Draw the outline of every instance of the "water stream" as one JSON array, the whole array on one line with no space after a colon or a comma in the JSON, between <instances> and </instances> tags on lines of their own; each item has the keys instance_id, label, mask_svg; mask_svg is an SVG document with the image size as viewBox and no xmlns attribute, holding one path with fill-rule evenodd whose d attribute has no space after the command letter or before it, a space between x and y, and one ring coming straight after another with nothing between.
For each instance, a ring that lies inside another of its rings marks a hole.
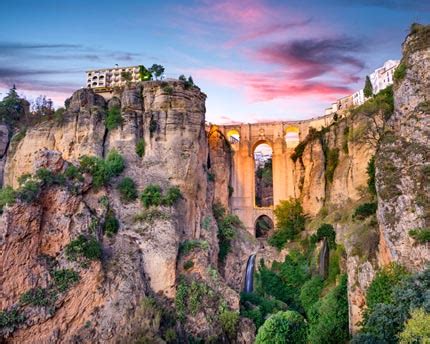
<instances>
[{"instance_id":1,"label":"water stream","mask_svg":"<svg viewBox=\"0 0 430 344\"><path fill-rule=\"evenodd\" d=\"M244 291L246 293L251 293L253 290L253 275L255 267L255 262L256 256L257 255L253 254L248 259L245 276Z\"/></svg>"}]
</instances>

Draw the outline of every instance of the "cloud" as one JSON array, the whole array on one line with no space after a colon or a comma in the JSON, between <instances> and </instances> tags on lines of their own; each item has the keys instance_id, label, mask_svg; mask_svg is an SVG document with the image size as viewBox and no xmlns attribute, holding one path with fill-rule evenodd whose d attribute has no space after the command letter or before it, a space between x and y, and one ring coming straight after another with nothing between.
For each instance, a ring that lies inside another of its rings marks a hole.
<instances>
[{"instance_id":1,"label":"cloud","mask_svg":"<svg viewBox=\"0 0 430 344\"><path fill-rule=\"evenodd\" d=\"M0 67L0 79L9 78L25 78L29 76L53 75L60 74L70 74L77 73L83 71L75 71L71 70L65 71L66 70L36 69L24 69L17 67L8 67L4 68Z\"/></svg>"},{"instance_id":2,"label":"cloud","mask_svg":"<svg viewBox=\"0 0 430 344\"><path fill-rule=\"evenodd\" d=\"M127 62L142 57L143 54L125 51L114 51L101 48L88 47L80 44L66 44L62 43L50 44L19 42L8 42L2 41L0 44L0 58L11 58L18 57L30 60L77 60L100 61L110 59Z\"/></svg>"},{"instance_id":3,"label":"cloud","mask_svg":"<svg viewBox=\"0 0 430 344\"><path fill-rule=\"evenodd\" d=\"M302 80L300 81L291 79L284 73L254 73L217 69L201 69L193 72L193 74L201 78L212 81L225 86L237 89L243 89L248 97L252 101L267 101L279 98L288 98L300 96L311 96L322 99L331 99L335 96L353 93L349 87L321 81Z\"/></svg>"},{"instance_id":4,"label":"cloud","mask_svg":"<svg viewBox=\"0 0 430 344\"><path fill-rule=\"evenodd\" d=\"M357 0L359 1L349 2L349 4L357 5L361 5L375 7L379 7L394 10L417 11L430 11L430 2L423 0ZM346 2L342 1L340 2L343 4Z\"/></svg>"},{"instance_id":5,"label":"cloud","mask_svg":"<svg viewBox=\"0 0 430 344\"><path fill-rule=\"evenodd\" d=\"M346 66L353 67L357 72L364 68L365 63L351 53L361 52L364 48L362 42L355 39L343 37L343 38L311 39L295 40L283 43L274 43L259 49L256 54L256 57L266 62L281 65L289 68L293 68L294 78L307 80L339 69Z\"/></svg>"}]
</instances>

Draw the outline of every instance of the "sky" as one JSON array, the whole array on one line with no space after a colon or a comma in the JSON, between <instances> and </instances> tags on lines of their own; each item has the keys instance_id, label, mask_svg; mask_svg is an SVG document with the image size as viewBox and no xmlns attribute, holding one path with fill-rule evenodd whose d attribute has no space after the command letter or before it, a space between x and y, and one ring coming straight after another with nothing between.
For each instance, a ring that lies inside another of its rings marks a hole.
<instances>
[{"instance_id":1,"label":"sky","mask_svg":"<svg viewBox=\"0 0 430 344\"><path fill-rule=\"evenodd\" d=\"M208 97L206 103L206 120L213 123L253 122L306 119L322 115L330 103L363 87L365 76L389 59L400 59L401 45L412 22L430 24L430 1L420 0L278 0L192 0L176 1L124 0L120 1L62 0L15 0L0 2L0 99L14 83L21 94L30 100L42 94L53 99L56 106L61 106L72 93L85 85L85 70L105 67L162 64L165 68L167 77L177 77L181 74L192 75L194 81Z\"/></svg>"}]
</instances>

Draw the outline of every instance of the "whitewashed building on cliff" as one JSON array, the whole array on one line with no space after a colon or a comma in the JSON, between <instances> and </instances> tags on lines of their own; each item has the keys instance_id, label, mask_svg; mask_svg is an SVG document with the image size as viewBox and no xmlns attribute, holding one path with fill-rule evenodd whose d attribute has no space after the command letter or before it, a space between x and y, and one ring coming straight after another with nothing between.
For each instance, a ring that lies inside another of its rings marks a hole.
<instances>
[{"instance_id":1,"label":"whitewashed building on cliff","mask_svg":"<svg viewBox=\"0 0 430 344\"><path fill-rule=\"evenodd\" d=\"M387 60L382 67L376 69L373 73L369 75L370 80L372 84L373 94L379 93L380 91L393 84L393 78L394 72L400 62L399 60Z\"/></svg>"},{"instance_id":2,"label":"whitewashed building on cliff","mask_svg":"<svg viewBox=\"0 0 430 344\"><path fill-rule=\"evenodd\" d=\"M123 86L126 84L127 80L125 80L122 74L125 72L130 74L131 78L130 82L136 82L140 80L140 73L139 75L140 66L132 66L128 67L121 67L102 69L92 70L86 71L87 77L87 87L99 90L110 89L114 87Z\"/></svg>"}]
</instances>

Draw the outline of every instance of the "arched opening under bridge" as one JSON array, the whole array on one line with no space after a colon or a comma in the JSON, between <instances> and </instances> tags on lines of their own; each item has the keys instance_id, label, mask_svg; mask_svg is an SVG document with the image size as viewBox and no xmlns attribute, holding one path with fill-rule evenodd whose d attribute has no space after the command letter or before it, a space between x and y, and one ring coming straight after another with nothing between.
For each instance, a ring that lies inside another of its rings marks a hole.
<instances>
[{"instance_id":1,"label":"arched opening under bridge","mask_svg":"<svg viewBox=\"0 0 430 344\"><path fill-rule=\"evenodd\" d=\"M255 223L255 229L256 237L259 238L266 238L273 232L274 226L272 219L268 216L266 215L262 215L257 218L257 219Z\"/></svg>"},{"instance_id":2,"label":"arched opening under bridge","mask_svg":"<svg viewBox=\"0 0 430 344\"><path fill-rule=\"evenodd\" d=\"M273 182L272 159L272 147L266 142L264 141L257 144L254 149L254 161L255 183L255 207L269 207L273 206Z\"/></svg>"}]
</instances>

